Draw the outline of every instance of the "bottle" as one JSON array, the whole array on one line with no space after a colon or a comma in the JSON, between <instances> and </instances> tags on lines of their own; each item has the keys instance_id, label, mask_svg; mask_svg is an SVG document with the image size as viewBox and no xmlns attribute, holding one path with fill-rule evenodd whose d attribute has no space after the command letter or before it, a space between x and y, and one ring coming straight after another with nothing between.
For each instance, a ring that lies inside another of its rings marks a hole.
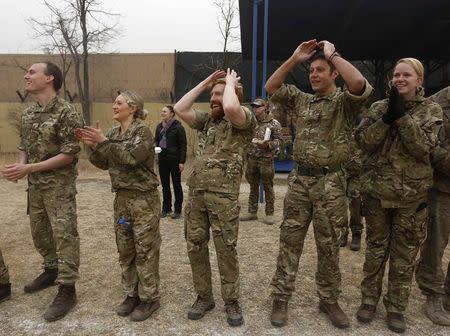
<instances>
[{"instance_id":1,"label":"bottle","mask_svg":"<svg viewBox=\"0 0 450 336\"><path fill-rule=\"evenodd\" d=\"M265 130L264 139L264 141L269 141L271 136L271 130L268 126Z\"/></svg>"}]
</instances>

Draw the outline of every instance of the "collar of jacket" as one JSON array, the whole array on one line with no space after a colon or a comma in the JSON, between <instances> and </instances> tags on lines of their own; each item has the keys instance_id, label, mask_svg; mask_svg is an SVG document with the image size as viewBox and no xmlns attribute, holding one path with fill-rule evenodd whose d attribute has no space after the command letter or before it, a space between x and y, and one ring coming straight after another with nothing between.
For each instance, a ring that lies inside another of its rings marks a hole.
<instances>
[{"instance_id":1,"label":"collar of jacket","mask_svg":"<svg viewBox=\"0 0 450 336\"><path fill-rule=\"evenodd\" d=\"M319 95L316 93L315 93L311 102L322 100L327 100L331 101L335 100L338 95L342 92L341 88L337 87L336 90L329 94L324 96Z\"/></svg>"},{"instance_id":2,"label":"collar of jacket","mask_svg":"<svg viewBox=\"0 0 450 336\"><path fill-rule=\"evenodd\" d=\"M42 113L43 112L50 112L52 110L59 100L59 98L60 97L56 96L50 100L43 108L42 107L39 103L40 102L36 102L36 104L39 108L42 108Z\"/></svg>"}]
</instances>

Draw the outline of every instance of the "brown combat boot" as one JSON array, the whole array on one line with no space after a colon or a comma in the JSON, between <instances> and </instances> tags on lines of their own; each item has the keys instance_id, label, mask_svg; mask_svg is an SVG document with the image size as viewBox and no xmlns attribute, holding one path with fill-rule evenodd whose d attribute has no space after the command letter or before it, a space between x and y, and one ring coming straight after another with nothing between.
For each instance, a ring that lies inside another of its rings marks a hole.
<instances>
[{"instance_id":1,"label":"brown combat boot","mask_svg":"<svg viewBox=\"0 0 450 336\"><path fill-rule=\"evenodd\" d=\"M160 304L159 300L155 300L157 301L141 301L139 305L133 311L130 316L131 321L143 321L149 318L154 312L160 308Z\"/></svg>"},{"instance_id":2,"label":"brown combat boot","mask_svg":"<svg viewBox=\"0 0 450 336\"><path fill-rule=\"evenodd\" d=\"M273 225L275 222L273 215L266 215L265 220L264 218L263 223L264 223L268 225Z\"/></svg>"},{"instance_id":3,"label":"brown combat boot","mask_svg":"<svg viewBox=\"0 0 450 336\"><path fill-rule=\"evenodd\" d=\"M11 295L11 284L9 283L7 284L0 284L0 302L6 301L6 300L10 299Z\"/></svg>"},{"instance_id":4,"label":"brown combat boot","mask_svg":"<svg viewBox=\"0 0 450 336\"><path fill-rule=\"evenodd\" d=\"M357 320L363 323L368 323L372 321L374 317L376 310L376 305L364 304L365 303L361 304L357 312Z\"/></svg>"},{"instance_id":5,"label":"brown combat boot","mask_svg":"<svg viewBox=\"0 0 450 336\"><path fill-rule=\"evenodd\" d=\"M256 220L257 218L257 213L248 213L250 212L246 213L240 216L240 221L245 221Z\"/></svg>"},{"instance_id":6,"label":"brown combat boot","mask_svg":"<svg viewBox=\"0 0 450 336\"><path fill-rule=\"evenodd\" d=\"M288 305L288 301L278 300L276 298L273 302L272 311L270 319L272 325L278 327L282 327L286 325L288 317L287 311Z\"/></svg>"},{"instance_id":7,"label":"brown combat boot","mask_svg":"<svg viewBox=\"0 0 450 336\"><path fill-rule=\"evenodd\" d=\"M403 314L402 313L394 312L388 312L387 315L387 320L388 328L392 331L396 332L397 333L403 333L406 329L406 325Z\"/></svg>"},{"instance_id":8,"label":"brown combat boot","mask_svg":"<svg viewBox=\"0 0 450 336\"><path fill-rule=\"evenodd\" d=\"M444 298L443 299L443 305L444 309L450 312L450 294L445 294Z\"/></svg>"},{"instance_id":9,"label":"brown combat boot","mask_svg":"<svg viewBox=\"0 0 450 336\"><path fill-rule=\"evenodd\" d=\"M46 321L50 322L58 320L64 317L76 304L76 298L75 285L60 285L58 289L58 293L46 311L43 316Z\"/></svg>"},{"instance_id":10,"label":"brown combat boot","mask_svg":"<svg viewBox=\"0 0 450 336\"><path fill-rule=\"evenodd\" d=\"M337 302L332 304L326 302L321 300L319 304L319 309L323 312L328 315L329 318L333 325L337 327L342 329L344 328L348 328L350 324L348 318L341 308Z\"/></svg>"},{"instance_id":11,"label":"brown combat boot","mask_svg":"<svg viewBox=\"0 0 450 336\"><path fill-rule=\"evenodd\" d=\"M205 299L198 296L196 300L188 312L188 319L193 320L197 320L203 318L207 311L212 310L215 306L214 299L212 298Z\"/></svg>"},{"instance_id":12,"label":"brown combat boot","mask_svg":"<svg viewBox=\"0 0 450 336\"><path fill-rule=\"evenodd\" d=\"M238 301L233 301L235 302L227 303L225 306L225 308L227 316L227 321L229 325L233 327L240 326L243 324L244 320L243 321L242 311Z\"/></svg>"},{"instance_id":13,"label":"brown combat boot","mask_svg":"<svg viewBox=\"0 0 450 336\"><path fill-rule=\"evenodd\" d=\"M450 326L450 316L446 311L443 306L443 299L441 295L429 295L425 304L424 308L425 314L434 324L446 326Z\"/></svg>"},{"instance_id":14,"label":"brown combat boot","mask_svg":"<svg viewBox=\"0 0 450 336\"><path fill-rule=\"evenodd\" d=\"M127 296L123 302L118 306L116 311L117 315L122 316L127 316L131 314L134 310L140 303L140 298L137 296L133 297L129 296Z\"/></svg>"},{"instance_id":15,"label":"brown combat boot","mask_svg":"<svg viewBox=\"0 0 450 336\"><path fill-rule=\"evenodd\" d=\"M27 293L31 293L39 291L51 286L55 285L55 281L58 275L58 269L51 269L45 268L43 273L42 273L35 279L31 282L25 285L24 288L24 292Z\"/></svg>"}]
</instances>

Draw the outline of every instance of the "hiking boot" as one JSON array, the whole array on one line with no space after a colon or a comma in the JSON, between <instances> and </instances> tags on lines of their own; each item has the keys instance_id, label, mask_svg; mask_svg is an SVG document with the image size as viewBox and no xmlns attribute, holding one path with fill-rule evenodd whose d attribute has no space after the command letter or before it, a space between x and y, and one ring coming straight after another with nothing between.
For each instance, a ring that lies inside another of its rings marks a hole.
<instances>
[{"instance_id":1,"label":"hiking boot","mask_svg":"<svg viewBox=\"0 0 450 336\"><path fill-rule=\"evenodd\" d=\"M136 307L140 304L140 300L138 296L133 297L129 296L127 296L123 302L118 306L116 311L117 315L122 316L127 316L133 312Z\"/></svg>"},{"instance_id":2,"label":"hiking boot","mask_svg":"<svg viewBox=\"0 0 450 336\"><path fill-rule=\"evenodd\" d=\"M288 301L278 300L274 299L273 302L272 311L270 319L272 325L278 327L282 327L286 325L288 316L287 313Z\"/></svg>"},{"instance_id":3,"label":"hiking boot","mask_svg":"<svg viewBox=\"0 0 450 336\"><path fill-rule=\"evenodd\" d=\"M130 317L131 321L143 321L149 318L156 310L160 308L160 304L159 300L155 300L157 301L141 301L131 314Z\"/></svg>"},{"instance_id":4,"label":"hiking boot","mask_svg":"<svg viewBox=\"0 0 450 336\"><path fill-rule=\"evenodd\" d=\"M215 306L214 300L212 298L206 299L204 299L199 296L198 296L195 302L189 310L188 313L188 319L193 320L197 320L203 318L206 312L213 309Z\"/></svg>"},{"instance_id":5,"label":"hiking boot","mask_svg":"<svg viewBox=\"0 0 450 336\"><path fill-rule=\"evenodd\" d=\"M387 320L388 328L392 331L396 332L397 333L403 333L406 329L406 325L403 314L402 313L394 312L388 312L387 315Z\"/></svg>"},{"instance_id":6,"label":"hiking boot","mask_svg":"<svg viewBox=\"0 0 450 336\"><path fill-rule=\"evenodd\" d=\"M349 320L345 313L342 310L337 302L332 304L326 302L321 300L319 304L319 309L323 312L328 315L329 318L333 325L341 329L350 327L349 326Z\"/></svg>"},{"instance_id":7,"label":"hiking boot","mask_svg":"<svg viewBox=\"0 0 450 336\"><path fill-rule=\"evenodd\" d=\"M268 225L273 225L275 222L273 216L274 215L267 215L263 221L263 223L267 224Z\"/></svg>"},{"instance_id":8,"label":"hiking boot","mask_svg":"<svg viewBox=\"0 0 450 336\"><path fill-rule=\"evenodd\" d=\"M31 282L25 285L24 288L24 292L27 293L31 293L39 291L51 286L55 285L55 281L58 275L58 269L51 269L45 268L43 273L42 273L35 279Z\"/></svg>"},{"instance_id":9,"label":"hiking boot","mask_svg":"<svg viewBox=\"0 0 450 336\"><path fill-rule=\"evenodd\" d=\"M443 299L443 306L445 310L450 311L450 294L445 294L445 295Z\"/></svg>"},{"instance_id":10,"label":"hiking boot","mask_svg":"<svg viewBox=\"0 0 450 336\"><path fill-rule=\"evenodd\" d=\"M374 317L376 310L376 305L364 304L365 303L361 304L356 314L358 321L362 322L363 323L368 323L372 321Z\"/></svg>"},{"instance_id":11,"label":"hiking boot","mask_svg":"<svg viewBox=\"0 0 450 336\"><path fill-rule=\"evenodd\" d=\"M352 234L352 239L350 245L350 249L353 251L359 251L361 247L361 232L355 232L353 233Z\"/></svg>"},{"instance_id":12,"label":"hiking boot","mask_svg":"<svg viewBox=\"0 0 450 336\"><path fill-rule=\"evenodd\" d=\"M347 246L348 233L344 234L342 234L340 241L340 247L344 247Z\"/></svg>"},{"instance_id":13,"label":"hiking boot","mask_svg":"<svg viewBox=\"0 0 450 336\"><path fill-rule=\"evenodd\" d=\"M249 213L248 211L248 213L241 215L239 219L241 220L239 221L245 221L256 220L257 218L257 214L255 213Z\"/></svg>"},{"instance_id":14,"label":"hiking boot","mask_svg":"<svg viewBox=\"0 0 450 336\"><path fill-rule=\"evenodd\" d=\"M58 289L58 293L46 311L43 316L46 321L50 322L58 320L64 317L76 304L76 294L74 285L60 285Z\"/></svg>"},{"instance_id":15,"label":"hiking boot","mask_svg":"<svg viewBox=\"0 0 450 336\"><path fill-rule=\"evenodd\" d=\"M234 302L226 304L225 307L226 312L227 316L227 321L229 325L233 327L237 326L241 326L243 324L243 320L242 311L238 301L234 301Z\"/></svg>"},{"instance_id":16,"label":"hiking boot","mask_svg":"<svg viewBox=\"0 0 450 336\"><path fill-rule=\"evenodd\" d=\"M172 219L177 219L181 217L181 213L179 212L174 212L171 216Z\"/></svg>"},{"instance_id":17,"label":"hiking boot","mask_svg":"<svg viewBox=\"0 0 450 336\"><path fill-rule=\"evenodd\" d=\"M10 299L11 295L11 284L9 283L7 284L0 284L0 302L6 301L6 300Z\"/></svg>"},{"instance_id":18,"label":"hiking boot","mask_svg":"<svg viewBox=\"0 0 450 336\"><path fill-rule=\"evenodd\" d=\"M434 324L446 326L450 326L450 315L444 310L443 303L443 299L441 295L431 295L427 296L427 300L424 307L425 314Z\"/></svg>"},{"instance_id":19,"label":"hiking boot","mask_svg":"<svg viewBox=\"0 0 450 336\"><path fill-rule=\"evenodd\" d=\"M160 218L164 218L171 214L171 211L162 211L160 215Z\"/></svg>"}]
</instances>

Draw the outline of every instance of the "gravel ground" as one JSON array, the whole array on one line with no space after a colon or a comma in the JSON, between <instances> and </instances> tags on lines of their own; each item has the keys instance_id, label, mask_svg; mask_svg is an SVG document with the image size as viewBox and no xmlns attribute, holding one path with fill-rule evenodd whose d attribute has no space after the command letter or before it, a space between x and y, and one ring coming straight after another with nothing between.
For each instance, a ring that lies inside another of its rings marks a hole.
<instances>
[{"instance_id":1,"label":"gravel ground","mask_svg":"<svg viewBox=\"0 0 450 336\"><path fill-rule=\"evenodd\" d=\"M12 286L12 299L0 304L0 335L300 335L392 335L385 326L385 308L380 304L375 321L367 326L356 322L355 314L360 298L359 286L362 275L363 252L353 252L346 248L341 250L342 291L341 304L351 319L351 328L344 331L334 328L323 314L319 312L314 277L316 266L316 253L312 231L308 234L300 264L295 292L289 306L289 323L283 329L272 327L268 319L271 307L269 283L274 272L278 247L279 225L268 226L258 221L243 222L240 226L238 247L241 275L241 304L243 308L245 324L238 328L231 328L227 325L220 293L220 286L214 248L211 248L214 290L216 308L199 321L189 321L185 314L195 298L183 234L183 220L162 219L161 224L162 239L160 268L161 282L161 308L152 318L143 322L132 322L115 314L114 308L122 299L120 283L120 272L112 225L112 196L108 175L103 172L82 171L78 180L78 202L79 232L81 239L81 256L80 279L77 284L78 306L63 320L47 324L41 316L56 293L56 286L34 294L24 294L23 285L40 273L40 257L33 247L25 207L26 183L22 181L15 185L0 179L0 190L3 202L1 208L3 215L0 234L0 245L10 270ZM433 325L422 313L423 298L414 283L406 318L408 325L407 335L450 335L450 329ZM276 222L281 223L282 201L286 190L285 175L277 178L276 193ZM242 183L240 202L245 211L248 195L248 184ZM450 259L448 249L444 261ZM263 218L263 208L259 214Z\"/></svg>"}]
</instances>

